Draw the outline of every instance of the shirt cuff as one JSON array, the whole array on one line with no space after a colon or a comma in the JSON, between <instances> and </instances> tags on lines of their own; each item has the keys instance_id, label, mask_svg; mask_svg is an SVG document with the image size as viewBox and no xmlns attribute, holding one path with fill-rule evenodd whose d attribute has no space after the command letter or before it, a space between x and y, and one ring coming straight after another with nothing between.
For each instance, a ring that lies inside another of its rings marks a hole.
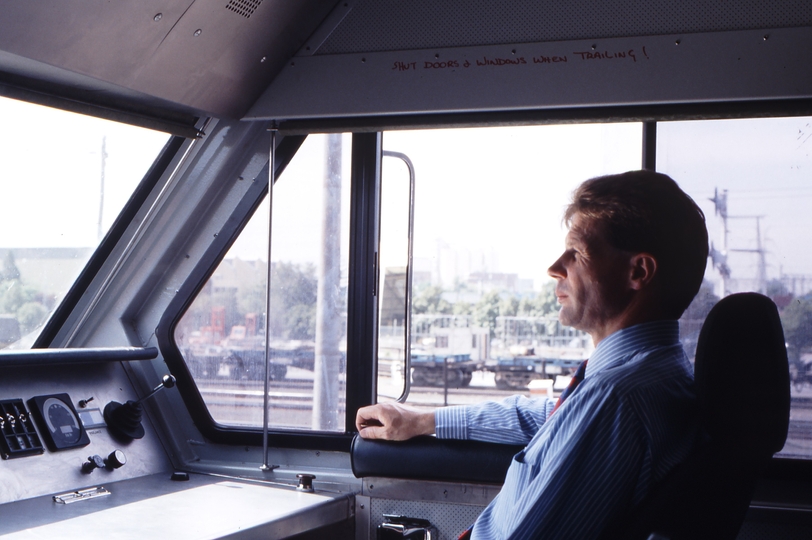
<instances>
[{"instance_id":1,"label":"shirt cuff","mask_svg":"<svg viewBox=\"0 0 812 540\"><path fill-rule=\"evenodd\" d=\"M467 439L468 435L466 410L464 406L454 406L435 409L435 434L438 439Z\"/></svg>"}]
</instances>

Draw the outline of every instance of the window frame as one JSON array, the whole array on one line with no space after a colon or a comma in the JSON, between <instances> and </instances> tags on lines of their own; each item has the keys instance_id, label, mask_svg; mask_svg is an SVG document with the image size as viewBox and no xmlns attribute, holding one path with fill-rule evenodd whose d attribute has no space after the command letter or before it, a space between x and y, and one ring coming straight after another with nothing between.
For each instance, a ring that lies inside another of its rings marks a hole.
<instances>
[{"instance_id":1,"label":"window frame","mask_svg":"<svg viewBox=\"0 0 812 540\"><path fill-rule=\"evenodd\" d=\"M348 322L346 404L346 420L343 433L332 433L275 428L268 430L273 446L292 448L349 451L356 410L372 400L363 390L370 384L369 366L374 364L373 344L366 339L375 328L375 301L368 293L374 280L374 268L365 268L364 261L374 260L369 255L377 252L377 197L380 172L380 135L374 134L353 134L351 176L350 230L349 266L359 269L350 273L348 287ZM268 184L264 182L252 187L238 204L201 261L191 272L164 313L156 331L156 336L165 361L178 380L178 389L197 427L205 437L217 443L233 445L262 445L262 429L233 426L218 423L211 416L174 338L175 326L214 272L268 193ZM281 139L276 152L276 176L277 180L305 140L306 135L288 135ZM269 171L267 164L259 175L267 177Z\"/></svg>"},{"instance_id":2,"label":"window frame","mask_svg":"<svg viewBox=\"0 0 812 540\"><path fill-rule=\"evenodd\" d=\"M345 432L335 434L277 429L270 430L271 443L274 447L348 451L354 432L354 417L358 408L374 403L376 398L377 302L376 294L381 154L383 131L402 129L434 129L466 126L470 127L603 122L643 122L642 167L656 170L656 130L658 121L801 116L812 116L812 99L749 102L689 104L538 111L425 115L392 117L345 118L281 122L280 129L286 134L277 151L277 177L285 168L308 133L349 132L353 133L351 186L347 347L346 422ZM267 192L267 185L240 203L197 268L191 273L166 311L157 330L159 346L172 372L179 376L179 388L191 415L203 435L214 442L232 445L262 445L261 429L218 425L210 416L172 336L175 325L222 259ZM776 479L812 475L812 461L794 458L775 458L768 475Z\"/></svg>"}]
</instances>

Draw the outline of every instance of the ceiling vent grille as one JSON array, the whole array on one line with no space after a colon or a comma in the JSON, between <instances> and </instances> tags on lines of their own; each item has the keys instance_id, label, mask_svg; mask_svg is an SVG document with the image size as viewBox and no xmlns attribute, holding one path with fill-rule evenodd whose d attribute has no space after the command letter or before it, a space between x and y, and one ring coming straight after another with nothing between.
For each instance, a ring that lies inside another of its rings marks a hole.
<instances>
[{"instance_id":1,"label":"ceiling vent grille","mask_svg":"<svg viewBox=\"0 0 812 540\"><path fill-rule=\"evenodd\" d=\"M262 0L230 0L225 8L249 19L262 2Z\"/></svg>"}]
</instances>

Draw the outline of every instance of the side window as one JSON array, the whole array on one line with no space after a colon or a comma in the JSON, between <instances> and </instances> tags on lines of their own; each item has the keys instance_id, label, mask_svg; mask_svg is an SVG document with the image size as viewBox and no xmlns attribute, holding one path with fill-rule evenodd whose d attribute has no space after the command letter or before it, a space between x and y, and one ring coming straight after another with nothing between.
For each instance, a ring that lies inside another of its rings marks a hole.
<instances>
[{"instance_id":1,"label":"side window","mask_svg":"<svg viewBox=\"0 0 812 540\"><path fill-rule=\"evenodd\" d=\"M262 427L266 342L270 350L269 425L273 428L310 429L324 431L343 431L345 426L346 309L349 220L350 139L348 135L310 135L273 188L270 312L266 320L269 213L267 197L176 327L175 338L213 419L221 425Z\"/></svg>"},{"instance_id":2,"label":"side window","mask_svg":"<svg viewBox=\"0 0 812 540\"><path fill-rule=\"evenodd\" d=\"M62 301L169 138L165 133L0 97L0 182L4 188L0 212L0 348L25 349L32 347L52 313ZM58 143L43 143L43 133L70 134L59 138Z\"/></svg>"},{"instance_id":3,"label":"side window","mask_svg":"<svg viewBox=\"0 0 812 540\"><path fill-rule=\"evenodd\" d=\"M405 266L406 202L408 169L385 155L382 170L380 273L381 290L378 353L378 401L393 400L402 394L405 375L412 382L408 400L411 405L431 407L463 404L515 394L552 393L591 351L591 340L581 332L559 326L553 280L547 276L547 269L563 251L565 232L561 219L572 190L586 178L641 168L642 124L545 126L386 132L383 139L385 152L403 153L412 161L415 173L414 216L409 374L405 372L403 301ZM402 198L398 205L388 198L393 194ZM401 226L391 224L393 214Z\"/></svg>"},{"instance_id":4,"label":"side window","mask_svg":"<svg viewBox=\"0 0 812 540\"><path fill-rule=\"evenodd\" d=\"M812 243L812 186L809 172L812 168L812 117L712 121L666 122L658 123L657 168L673 177L694 199L705 212L711 246L711 254L702 288L681 321L681 336L689 357L694 353L700 326L712 306L721 298L732 293L754 291L770 296L778 306L784 328L790 363L792 407L788 439L780 456L812 459L809 404L812 397L812 255L808 248Z\"/></svg>"}]
</instances>

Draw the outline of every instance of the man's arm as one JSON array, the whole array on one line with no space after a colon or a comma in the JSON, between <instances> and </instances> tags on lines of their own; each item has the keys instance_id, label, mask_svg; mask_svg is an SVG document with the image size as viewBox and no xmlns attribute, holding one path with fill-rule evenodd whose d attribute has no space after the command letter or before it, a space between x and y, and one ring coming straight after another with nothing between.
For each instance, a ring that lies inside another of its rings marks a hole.
<instances>
[{"instance_id":1,"label":"man's arm","mask_svg":"<svg viewBox=\"0 0 812 540\"><path fill-rule=\"evenodd\" d=\"M382 439L399 441L406 440L421 435L430 435L435 433L435 411L424 411L394 403L385 403L359 408L356 418L356 427L361 437L369 439Z\"/></svg>"},{"instance_id":2,"label":"man's arm","mask_svg":"<svg viewBox=\"0 0 812 540\"><path fill-rule=\"evenodd\" d=\"M438 438L451 439L467 439L508 444L527 444L544 423L553 407L554 399L529 399L522 396L514 396L499 402L485 402L473 405L440 408L433 411L425 411L394 403L378 404L359 409L356 419L356 426L361 437L371 439L404 440L420 435L436 434Z\"/></svg>"}]
</instances>

